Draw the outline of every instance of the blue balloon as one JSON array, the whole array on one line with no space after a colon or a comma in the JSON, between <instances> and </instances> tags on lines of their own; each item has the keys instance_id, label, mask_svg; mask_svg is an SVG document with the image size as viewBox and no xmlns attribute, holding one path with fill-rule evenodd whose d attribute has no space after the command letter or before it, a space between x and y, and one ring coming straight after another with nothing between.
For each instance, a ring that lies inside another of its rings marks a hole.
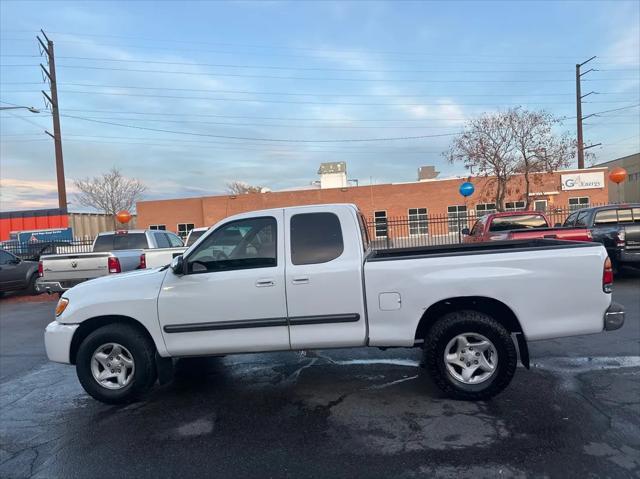
<instances>
[{"instance_id":1,"label":"blue balloon","mask_svg":"<svg viewBox=\"0 0 640 479\"><path fill-rule=\"evenodd\" d=\"M473 184L470 182L464 182L464 183L460 185L459 190L460 194L465 197L472 195L475 189Z\"/></svg>"}]
</instances>

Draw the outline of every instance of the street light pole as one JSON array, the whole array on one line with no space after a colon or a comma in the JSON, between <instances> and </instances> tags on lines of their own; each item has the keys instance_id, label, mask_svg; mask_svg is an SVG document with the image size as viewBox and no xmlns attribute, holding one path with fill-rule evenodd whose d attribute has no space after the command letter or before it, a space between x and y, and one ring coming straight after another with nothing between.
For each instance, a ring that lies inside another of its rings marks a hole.
<instances>
[{"instance_id":1,"label":"street light pole","mask_svg":"<svg viewBox=\"0 0 640 479\"><path fill-rule=\"evenodd\" d=\"M10 106L8 107L0 107L0 111L9 110L22 109L26 109L31 112L34 113L40 113L40 110L37 109L33 107L21 106Z\"/></svg>"}]
</instances>

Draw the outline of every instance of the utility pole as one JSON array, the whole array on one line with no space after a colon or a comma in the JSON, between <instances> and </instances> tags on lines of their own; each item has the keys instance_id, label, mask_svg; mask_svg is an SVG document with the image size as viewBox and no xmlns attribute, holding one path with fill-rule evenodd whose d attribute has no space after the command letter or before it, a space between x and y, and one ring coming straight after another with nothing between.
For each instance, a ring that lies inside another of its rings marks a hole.
<instances>
[{"instance_id":1,"label":"utility pole","mask_svg":"<svg viewBox=\"0 0 640 479\"><path fill-rule=\"evenodd\" d=\"M51 106L53 121L53 134L47 131L46 132L54 140L59 208L66 210L67 206L66 188L65 181L63 157L61 133L59 113L54 52L54 44L46 35L43 30L40 30L45 42L37 35L37 39L42 49L41 54L46 54L48 69L41 62L40 66L50 85L50 95L43 90L42 92L47 102Z\"/></svg>"},{"instance_id":2,"label":"utility pole","mask_svg":"<svg viewBox=\"0 0 640 479\"><path fill-rule=\"evenodd\" d=\"M576 106L577 112L576 116L577 122L577 144L578 166L579 170L584 168L584 153L583 128L582 105L582 98L583 98L595 92L590 92L585 95L581 95L581 77L586 74L594 70L595 69L590 69L585 72L581 73L580 69L587 63L596 58L596 55L581 63L576 65Z\"/></svg>"}]
</instances>

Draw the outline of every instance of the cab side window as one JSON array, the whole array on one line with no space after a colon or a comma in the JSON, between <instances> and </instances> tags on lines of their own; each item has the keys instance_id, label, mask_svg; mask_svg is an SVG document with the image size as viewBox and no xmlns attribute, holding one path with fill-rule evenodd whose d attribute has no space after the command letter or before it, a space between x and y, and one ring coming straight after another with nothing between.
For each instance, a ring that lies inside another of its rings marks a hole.
<instances>
[{"instance_id":1,"label":"cab side window","mask_svg":"<svg viewBox=\"0 0 640 479\"><path fill-rule=\"evenodd\" d=\"M1 265L5 265L12 264L16 262L16 258L12 255L9 253L5 251L0 251L0 263Z\"/></svg>"},{"instance_id":2,"label":"cab side window","mask_svg":"<svg viewBox=\"0 0 640 479\"><path fill-rule=\"evenodd\" d=\"M170 246L168 239L165 233L155 233L154 235L158 248L169 248Z\"/></svg>"},{"instance_id":3,"label":"cab side window","mask_svg":"<svg viewBox=\"0 0 640 479\"><path fill-rule=\"evenodd\" d=\"M273 267L277 266L276 242L277 238L277 220L271 216L239 220L225 224L208 236L186 260L188 273L192 274L243 269Z\"/></svg>"},{"instance_id":4,"label":"cab side window","mask_svg":"<svg viewBox=\"0 0 640 479\"><path fill-rule=\"evenodd\" d=\"M166 235L169 241L171 247L180 247L184 246L183 242L178 236L171 233L166 233Z\"/></svg>"},{"instance_id":5,"label":"cab side window","mask_svg":"<svg viewBox=\"0 0 640 479\"><path fill-rule=\"evenodd\" d=\"M339 257L344 251L343 238L339 219L334 213L306 213L293 215L290 220L291 238L291 260L294 265L302 265L324 263L331 261Z\"/></svg>"}]
</instances>

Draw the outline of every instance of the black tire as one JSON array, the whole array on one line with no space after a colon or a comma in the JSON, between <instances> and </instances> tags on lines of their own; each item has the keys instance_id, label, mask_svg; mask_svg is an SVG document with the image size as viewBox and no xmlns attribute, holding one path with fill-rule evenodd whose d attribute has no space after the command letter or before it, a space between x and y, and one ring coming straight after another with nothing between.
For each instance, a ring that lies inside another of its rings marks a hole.
<instances>
[{"instance_id":1,"label":"black tire","mask_svg":"<svg viewBox=\"0 0 640 479\"><path fill-rule=\"evenodd\" d=\"M80 344L76 358L76 370L79 381L87 393L99 401L109 404L126 404L140 399L155 384L157 377L157 373L155 365L155 347L146 335L138 329L130 325L121 323L115 323L98 328L87 336ZM100 346L111 342L123 345L131 354L135 365L132 381L121 389L109 389L103 386L94 378L91 368L92 355Z\"/></svg>"},{"instance_id":2,"label":"black tire","mask_svg":"<svg viewBox=\"0 0 640 479\"><path fill-rule=\"evenodd\" d=\"M424 343L424 365L433 380L439 388L449 396L455 399L468 400L484 400L494 397L508 386L514 376L517 366L517 350L509 332L499 323L487 314L468 310L449 313L440 318L430 329ZM475 333L483 336L493 343L497 354L497 361L496 368L492 375L483 382L476 384L466 384L453 377L447 369L444 357L446 345L455 337L465 333Z\"/></svg>"},{"instance_id":3,"label":"black tire","mask_svg":"<svg viewBox=\"0 0 640 479\"><path fill-rule=\"evenodd\" d=\"M27 286L25 290L26 294L31 295L36 295L37 293L35 284L37 279L37 274L32 274L32 275L29 279L28 285Z\"/></svg>"}]
</instances>

